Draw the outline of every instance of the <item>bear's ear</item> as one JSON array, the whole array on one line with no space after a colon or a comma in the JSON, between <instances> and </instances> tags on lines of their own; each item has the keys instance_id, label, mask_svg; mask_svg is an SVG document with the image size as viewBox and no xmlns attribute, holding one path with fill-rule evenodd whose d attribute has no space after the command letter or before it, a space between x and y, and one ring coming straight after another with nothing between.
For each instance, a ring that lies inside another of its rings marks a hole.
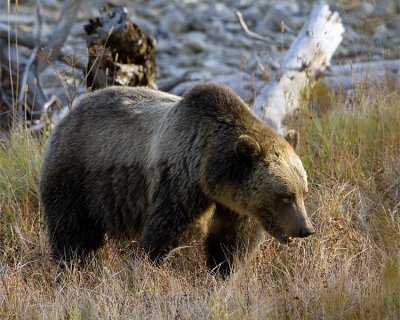
<instances>
[{"instance_id":1,"label":"bear's ear","mask_svg":"<svg viewBox=\"0 0 400 320\"><path fill-rule=\"evenodd\" d=\"M297 149L296 148L299 142L300 136L298 132L294 130L289 130L285 136L285 138L293 148L293 149Z\"/></svg>"},{"instance_id":2,"label":"bear's ear","mask_svg":"<svg viewBox=\"0 0 400 320\"><path fill-rule=\"evenodd\" d=\"M255 139L247 135L240 135L236 143L236 147L235 150L237 155L241 157L249 158L253 158L252 159L256 157L261 153L261 149L259 145Z\"/></svg>"}]
</instances>

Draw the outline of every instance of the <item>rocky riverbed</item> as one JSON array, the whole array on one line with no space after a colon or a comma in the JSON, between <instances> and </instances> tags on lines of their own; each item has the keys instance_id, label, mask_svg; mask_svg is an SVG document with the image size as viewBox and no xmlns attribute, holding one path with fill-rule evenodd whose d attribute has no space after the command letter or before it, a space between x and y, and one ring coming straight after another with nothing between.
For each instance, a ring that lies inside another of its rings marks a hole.
<instances>
[{"instance_id":1,"label":"rocky riverbed","mask_svg":"<svg viewBox=\"0 0 400 320\"><path fill-rule=\"evenodd\" d=\"M265 0L226 0L222 1L202 0L184 0L178 1L156 0L119 0L97 1L84 1L74 24L67 42L64 47L64 51L85 54L86 48L84 26L90 18L98 16L104 7L126 6L133 21L157 40L157 63L158 79L167 79L191 70L190 79L211 79L217 76L243 72L261 78L270 63L279 64L285 52L284 46L291 43L307 18L315 2L302 0L269 1ZM400 58L400 0L355 1L343 0L341 1L328 1L331 10L339 12L346 30L341 44L331 64L347 63L350 59L356 62ZM36 1L19 1L18 10L11 4L11 15L7 14L7 4L2 1L1 7L0 22L5 23L15 18L21 30L28 31L33 30ZM42 39L51 34L61 9L62 2L57 0L42 0ZM236 18L235 10L241 10L244 19L251 30L269 38L279 41L281 45L276 46L247 39ZM46 75L51 78L52 70L47 70ZM283 24L285 32L281 33Z\"/></svg>"}]
</instances>

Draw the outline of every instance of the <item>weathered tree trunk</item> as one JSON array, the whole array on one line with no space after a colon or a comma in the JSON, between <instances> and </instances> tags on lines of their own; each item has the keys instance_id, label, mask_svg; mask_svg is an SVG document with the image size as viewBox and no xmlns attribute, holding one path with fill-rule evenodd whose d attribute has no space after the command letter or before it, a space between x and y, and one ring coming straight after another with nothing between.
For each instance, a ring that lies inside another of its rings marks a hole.
<instances>
[{"instance_id":1,"label":"weathered tree trunk","mask_svg":"<svg viewBox=\"0 0 400 320\"><path fill-rule=\"evenodd\" d=\"M114 8L94 20L90 20L89 24L84 27L88 36L87 40L88 52L87 87L91 89L97 89L112 85L139 86L147 86L152 88L156 88L155 40L151 36L147 37L136 24L131 21L125 8Z\"/></svg>"},{"instance_id":2,"label":"weathered tree trunk","mask_svg":"<svg viewBox=\"0 0 400 320\"><path fill-rule=\"evenodd\" d=\"M256 113L269 125L282 134L285 129L283 123L285 116L291 113L298 108L302 100L302 95L305 89L313 85L313 81L320 72L329 68L331 58L342 40L344 29L339 16L337 12L332 13L327 4L318 4L313 9L307 22L306 22L293 43L290 47L284 58L282 69L279 74L275 75L270 84L266 85L256 99L253 107Z\"/></svg>"}]
</instances>

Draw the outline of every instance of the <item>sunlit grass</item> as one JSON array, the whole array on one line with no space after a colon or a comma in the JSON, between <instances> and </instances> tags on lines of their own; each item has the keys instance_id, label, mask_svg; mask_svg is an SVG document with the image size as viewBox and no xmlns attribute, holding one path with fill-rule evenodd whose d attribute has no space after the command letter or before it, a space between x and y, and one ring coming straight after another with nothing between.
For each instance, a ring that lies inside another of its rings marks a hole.
<instances>
[{"instance_id":1,"label":"sunlit grass","mask_svg":"<svg viewBox=\"0 0 400 320\"><path fill-rule=\"evenodd\" d=\"M108 243L88 265L82 268L62 268L50 258L37 191L38 176L43 150L43 141L24 132L14 131L10 139L0 144L0 318L45 319L147 318L154 319L394 319L400 319L400 125L399 94L382 90L363 90L359 89L346 96L333 95L323 101L330 104L322 112L314 108L310 111L305 110L292 125L301 132L301 145L298 151L309 175L310 191L305 203L317 233L308 239L298 240L290 247L282 246L268 236L255 255L226 280L213 276L207 272L201 246L185 249L173 259L157 269L142 258L130 257L116 248L112 243Z\"/></svg>"}]
</instances>

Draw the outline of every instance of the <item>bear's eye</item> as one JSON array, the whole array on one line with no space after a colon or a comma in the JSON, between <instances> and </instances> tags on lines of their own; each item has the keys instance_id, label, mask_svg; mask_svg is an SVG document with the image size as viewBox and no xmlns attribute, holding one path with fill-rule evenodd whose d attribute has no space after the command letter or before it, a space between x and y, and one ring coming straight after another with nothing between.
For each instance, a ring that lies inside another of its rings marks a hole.
<instances>
[{"instance_id":1,"label":"bear's eye","mask_svg":"<svg viewBox=\"0 0 400 320\"><path fill-rule=\"evenodd\" d=\"M294 198L294 195L285 195L281 197L282 201L283 202L288 204L292 202L293 202Z\"/></svg>"},{"instance_id":2,"label":"bear's eye","mask_svg":"<svg viewBox=\"0 0 400 320\"><path fill-rule=\"evenodd\" d=\"M290 203L291 202L291 198L287 197L284 197L283 199L282 197L282 201L285 203Z\"/></svg>"}]
</instances>

